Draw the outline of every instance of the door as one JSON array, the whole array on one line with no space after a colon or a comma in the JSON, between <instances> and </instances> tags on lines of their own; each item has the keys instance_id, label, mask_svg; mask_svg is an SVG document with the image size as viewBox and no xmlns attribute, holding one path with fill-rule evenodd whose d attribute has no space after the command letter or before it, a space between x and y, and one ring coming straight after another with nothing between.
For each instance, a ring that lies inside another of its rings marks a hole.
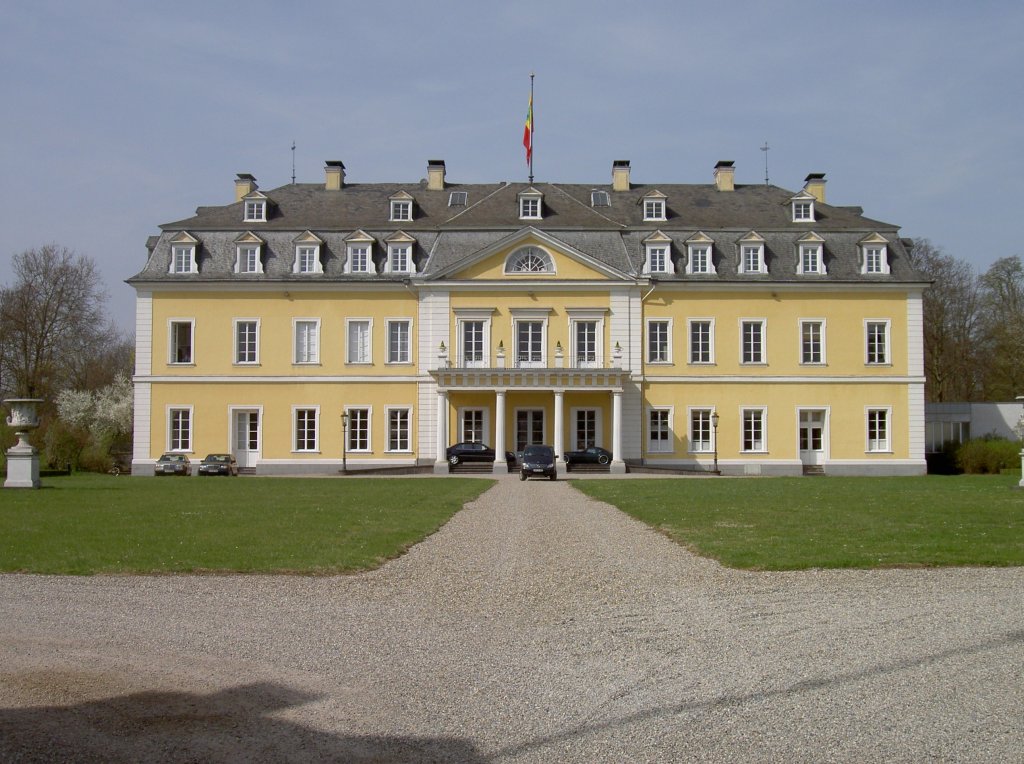
<instances>
[{"instance_id":1,"label":"door","mask_svg":"<svg viewBox=\"0 0 1024 764\"><path fill-rule=\"evenodd\" d=\"M250 467L255 467L259 459L259 412L255 410L239 410L234 412L234 437L233 452L239 468Z\"/></svg>"},{"instance_id":2,"label":"door","mask_svg":"<svg viewBox=\"0 0 1024 764\"><path fill-rule=\"evenodd\" d=\"M521 452L527 445L544 444L544 409L516 410L516 451Z\"/></svg>"},{"instance_id":3,"label":"door","mask_svg":"<svg viewBox=\"0 0 1024 764\"><path fill-rule=\"evenodd\" d=\"M826 415L826 410L801 410L799 414L799 443L800 457L803 464L812 466L824 464L825 431Z\"/></svg>"}]
</instances>

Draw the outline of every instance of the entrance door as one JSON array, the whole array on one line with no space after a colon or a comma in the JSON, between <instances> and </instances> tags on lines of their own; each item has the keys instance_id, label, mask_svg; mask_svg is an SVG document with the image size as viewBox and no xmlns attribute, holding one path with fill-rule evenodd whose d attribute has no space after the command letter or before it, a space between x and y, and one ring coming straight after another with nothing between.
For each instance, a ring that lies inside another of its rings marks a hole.
<instances>
[{"instance_id":1,"label":"entrance door","mask_svg":"<svg viewBox=\"0 0 1024 764\"><path fill-rule=\"evenodd\" d=\"M544 409L535 410L516 410L516 452L524 450L527 445L544 444Z\"/></svg>"},{"instance_id":2,"label":"entrance door","mask_svg":"<svg viewBox=\"0 0 1024 764\"><path fill-rule=\"evenodd\" d=\"M259 459L260 454L259 447L259 412L255 410L239 410L234 412L234 437L233 452L239 468L248 467L255 467Z\"/></svg>"},{"instance_id":3,"label":"entrance door","mask_svg":"<svg viewBox=\"0 0 1024 764\"><path fill-rule=\"evenodd\" d=\"M820 465L824 463L824 455L826 410L801 410L799 416L799 441L800 457L803 464L808 465Z\"/></svg>"}]
</instances>

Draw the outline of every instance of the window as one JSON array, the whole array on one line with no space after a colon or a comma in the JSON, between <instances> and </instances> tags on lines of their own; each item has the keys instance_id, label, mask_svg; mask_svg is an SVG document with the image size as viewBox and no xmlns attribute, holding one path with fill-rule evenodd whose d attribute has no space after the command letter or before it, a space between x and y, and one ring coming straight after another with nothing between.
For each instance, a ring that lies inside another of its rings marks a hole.
<instances>
[{"instance_id":1,"label":"window","mask_svg":"<svg viewBox=\"0 0 1024 764\"><path fill-rule=\"evenodd\" d=\"M193 332L194 322L190 320L172 320L169 325L169 364L194 364L193 349Z\"/></svg>"},{"instance_id":2,"label":"window","mask_svg":"<svg viewBox=\"0 0 1024 764\"><path fill-rule=\"evenodd\" d=\"M690 409L690 429L689 436L691 452L710 452L714 450L712 435L712 409Z\"/></svg>"},{"instance_id":3,"label":"window","mask_svg":"<svg viewBox=\"0 0 1024 764\"><path fill-rule=\"evenodd\" d=\"M187 452L192 450L192 408L169 408L168 446L170 451L183 451Z\"/></svg>"},{"instance_id":4,"label":"window","mask_svg":"<svg viewBox=\"0 0 1024 764\"><path fill-rule=\"evenodd\" d=\"M592 190L591 195L591 201L592 207L606 207L610 206L609 192L601 190Z\"/></svg>"},{"instance_id":5,"label":"window","mask_svg":"<svg viewBox=\"0 0 1024 764\"><path fill-rule=\"evenodd\" d=\"M671 363L671 321L658 319L647 321L647 363Z\"/></svg>"},{"instance_id":6,"label":"window","mask_svg":"<svg viewBox=\"0 0 1024 764\"><path fill-rule=\"evenodd\" d=\"M407 364L411 362L410 335L411 331L411 320L387 320L387 340L388 344L387 363L394 364Z\"/></svg>"},{"instance_id":7,"label":"window","mask_svg":"<svg viewBox=\"0 0 1024 764\"><path fill-rule=\"evenodd\" d=\"M302 319L294 321L294 364L319 364L319 320Z\"/></svg>"},{"instance_id":8,"label":"window","mask_svg":"<svg viewBox=\"0 0 1024 764\"><path fill-rule=\"evenodd\" d=\"M696 319L690 321L689 342L690 340L689 357L691 364L709 364L714 363L713 346L713 319Z\"/></svg>"},{"instance_id":9,"label":"window","mask_svg":"<svg viewBox=\"0 0 1024 764\"><path fill-rule=\"evenodd\" d=\"M465 409L461 411L460 422L460 442L483 443L487 441L485 430L485 409Z\"/></svg>"},{"instance_id":10,"label":"window","mask_svg":"<svg viewBox=\"0 0 1024 764\"><path fill-rule=\"evenodd\" d=\"M764 256L764 247L763 243L746 243L741 245L741 252L740 273L765 273L766 271Z\"/></svg>"},{"instance_id":11,"label":"window","mask_svg":"<svg viewBox=\"0 0 1024 764\"><path fill-rule=\"evenodd\" d=\"M322 269L320 258L320 250L319 246L313 245L302 245L296 247L296 252L294 272L306 274L321 273Z\"/></svg>"},{"instance_id":12,"label":"window","mask_svg":"<svg viewBox=\"0 0 1024 764\"><path fill-rule=\"evenodd\" d=\"M805 222L814 220L813 202L801 200L802 201L794 201L792 207L794 222Z\"/></svg>"},{"instance_id":13,"label":"window","mask_svg":"<svg viewBox=\"0 0 1024 764\"><path fill-rule=\"evenodd\" d=\"M742 450L748 452L766 452L765 429L765 408L753 408L742 410Z\"/></svg>"},{"instance_id":14,"label":"window","mask_svg":"<svg viewBox=\"0 0 1024 764\"><path fill-rule=\"evenodd\" d=\"M862 248L863 254L863 261L862 272L866 274L886 274L890 273L889 265L887 255L887 247L883 245L872 244Z\"/></svg>"},{"instance_id":15,"label":"window","mask_svg":"<svg viewBox=\"0 0 1024 764\"><path fill-rule=\"evenodd\" d=\"M410 273L414 272L411 250L411 244L390 244L388 250L387 272L394 273Z\"/></svg>"},{"instance_id":16,"label":"window","mask_svg":"<svg viewBox=\"0 0 1024 764\"><path fill-rule=\"evenodd\" d=\"M530 246L517 250L508 257L505 264L505 273L547 273L554 272L553 262L548 253L537 247Z\"/></svg>"},{"instance_id":17,"label":"window","mask_svg":"<svg viewBox=\"0 0 1024 764\"><path fill-rule=\"evenodd\" d=\"M573 410L571 419L573 426L575 449L580 450L600 445L599 421L599 410L591 408Z\"/></svg>"},{"instance_id":18,"label":"window","mask_svg":"<svg viewBox=\"0 0 1024 764\"><path fill-rule=\"evenodd\" d=\"M687 273L692 274L709 274L714 273L711 255L711 245L690 245L687 269Z\"/></svg>"},{"instance_id":19,"label":"window","mask_svg":"<svg viewBox=\"0 0 1024 764\"><path fill-rule=\"evenodd\" d=\"M595 367L599 365L598 342L598 330L599 322L590 320L578 320L573 322L573 332L572 365L576 367Z\"/></svg>"},{"instance_id":20,"label":"window","mask_svg":"<svg viewBox=\"0 0 1024 764\"><path fill-rule=\"evenodd\" d=\"M800 364L821 364L825 363L824 344L824 320L801 320L800 325Z\"/></svg>"},{"instance_id":21,"label":"window","mask_svg":"<svg viewBox=\"0 0 1024 764\"><path fill-rule=\"evenodd\" d=\"M390 203L390 220L399 222L412 220L412 201L403 199L393 199Z\"/></svg>"},{"instance_id":22,"label":"window","mask_svg":"<svg viewBox=\"0 0 1024 764\"><path fill-rule=\"evenodd\" d=\"M318 451L317 430L318 408L295 408L295 441L294 450L298 452L314 452Z\"/></svg>"},{"instance_id":23,"label":"window","mask_svg":"<svg viewBox=\"0 0 1024 764\"><path fill-rule=\"evenodd\" d=\"M240 320L235 321L234 343L235 347L234 359L236 364L258 364L258 341L259 321L250 319Z\"/></svg>"},{"instance_id":24,"label":"window","mask_svg":"<svg viewBox=\"0 0 1024 764\"><path fill-rule=\"evenodd\" d=\"M235 271L238 273L262 273L263 271L259 245L246 244L237 246Z\"/></svg>"},{"instance_id":25,"label":"window","mask_svg":"<svg viewBox=\"0 0 1024 764\"><path fill-rule=\"evenodd\" d=\"M540 219L542 216L542 196L536 192L519 194L519 217L522 219Z\"/></svg>"},{"instance_id":26,"label":"window","mask_svg":"<svg viewBox=\"0 0 1024 764\"><path fill-rule=\"evenodd\" d=\"M393 452L411 452L411 411L407 408L400 409L388 409L387 413L388 421L388 431L387 450Z\"/></svg>"},{"instance_id":27,"label":"window","mask_svg":"<svg viewBox=\"0 0 1024 764\"><path fill-rule=\"evenodd\" d=\"M450 193L448 207L463 207L467 205L468 199L468 192L464 191L454 191Z\"/></svg>"},{"instance_id":28,"label":"window","mask_svg":"<svg viewBox=\"0 0 1024 764\"><path fill-rule=\"evenodd\" d=\"M765 364L765 353L764 320L743 320L741 324L741 364Z\"/></svg>"},{"instance_id":29,"label":"window","mask_svg":"<svg viewBox=\"0 0 1024 764\"><path fill-rule=\"evenodd\" d=\"M662 221L666 220L665 205L665 198L656 198L646 197L643 201L643 221Z\"/></svg>"},{"instance_id":30,"label":"window","mask_svg":"<svg viewBox=\"0 0 1024 764\"><path fill-rule=\"evenodd\" d=\"M486 367L485 344L485 320L467 320L460 323L462 340L461 345L461 361L460 366L467 367Z\"/></svg>"},{"instance_id":31,"label":"window","mask_svg":"<svg viewBox=\"0 0 1024 764\"><path fill-rule=\"evenodd\" d=\"M889 321L866 321L865 325L866 337L866 363L870 365L885 365L889 363Z\"/></svg>"},{"instance_id":32,"label":"window","mask_svg":"<svg viewBox=\"0 0 1024 764\"><path fill-rule=\"evenodd\" d=\"M172 252L171 263L169 271L172 273L196 273L197 269L195 256L196 248L194 245L183 245L181 246L172 246Z\"/></svg>"},{"instance_id":33,"label":"window","mask_svg":"<svg viewBox=\"0 0 1024 764\"><path fill-rule=\"evenodd\" d=\"M672 410L667 408L663 409L655 409L651 408L648 415L648 453L669 453L673 452L672 441L671 422Z\"/></svg>"},{"instance_id":34,"label":"window","mask_svg":"<svg viewBox=\"0 0 1024 764\"><path fill-rule=\"evenodd\" d=\"M867 410L867 452L887 452L891 450L889 438L889 422L890 410L885 408Z\"/></svg>"},{"instance_id":35,"label":"window","mask_svg":"<svg viewBox=\"0 0 1024 764\"><path fill-rule=\"evenodd\" d=\"M371 353L371 329L372 323L370 319L348 319L346 323L347 327L347 345L346 362L350 364L368 364L372 362Z\"/></svg>"},{"instance_id":36,"label":"window","mask_svg":"<svg viewBox=\"0 0 1024 764\"><path fill-rule=\"evenodd\" d=\"M372 264L369 244L359 244L357 245L349 245L346 267L346 271L350 273L367 273L372 272Z\"/></svg>"},{"instance_id":37,"label":"window","mask_svg":"<svg viewBox=\"0 0 1024 764\"><path fill-rule=\"evenodd\" d=\"M246 200L244 207L244 222L266 222L266 200Z\"/></svg>"},{"instance_id":38,"label":"window","mask_svg":"<svg viewBox=\"0 0 1024 764\"><path fill-rule=\"evenodd\" d=\"M370 452L370 408L350 408L345 411L348 415L348 434L347 451Z\"/></svg>"},{"instance_id":39,"label":"window","mask_svg":"<svg viewBox=\"0 0 1024 764\"><path fill-rule=\"evenodd\" d=\"M824 274L825 272L822 257L822 246L819 244L802 244L799 248L799 272L803 274Z\"/></svg>"},{"instance_id":40,"label":"window","mask_svg":"<svg viewBox=\"0 0 1024 764\"><path fill-rule=\"evenodd\" d=\"M534 320L517 320L515 324L516 340L516 367L543 367L545 362L544 357L544 344L545 322Z\"/></svg>"},{"instance_id":41,"label":"window","mask_svg":"<svg viewBox=\"0 0 1024 764\"><path fill-rule=\"evenodd\" d=\"M647 245L646 250L646 264L645 271L648 273L666 273L671 272L671 262L668 245L659 244L655 245Z\"/></svg>"}]
</instances>

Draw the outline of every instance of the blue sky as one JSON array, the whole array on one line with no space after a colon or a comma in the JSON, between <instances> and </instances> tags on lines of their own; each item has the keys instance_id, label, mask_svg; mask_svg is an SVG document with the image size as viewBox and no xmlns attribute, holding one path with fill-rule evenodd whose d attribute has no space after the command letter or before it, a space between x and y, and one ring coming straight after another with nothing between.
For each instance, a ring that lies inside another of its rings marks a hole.
<instances>
[{"instance_id":1,"label":"blue sky","mask_svg":"<svg viewBox=\"0 0 1024 764\"><path fill-rule=\"evenodd\" d=\"M265 191L291 181L293 140L298 182L322 182L324 160L341 159L352 182L413 181L425 176L427 159L445 159L452 182L524 181L527 173L521 142L531 71L536 72L536 180L607 184L613 159L630 159L636 183L710 183L716 160L735 160L737 183L763 183L766 140L771 183L796 191L809 171L827 173L829 203L861 205L869 217L899 224L905 236L926 237L983 271L995 258L1024 253L1015 225L1024 197L1024 86L1024 4L1017 2L610 2L348 2L180 2L172 3L10 1L4 7L0 203L0 284L11 281L10 255L51 241L95 258L109 289L111 314L124 329L132 330L134 292L122 282L144 265L146 240L163 223L190 216L197 206L230 203L236 173L251 172Z\"/></svg>"}]
</instances>

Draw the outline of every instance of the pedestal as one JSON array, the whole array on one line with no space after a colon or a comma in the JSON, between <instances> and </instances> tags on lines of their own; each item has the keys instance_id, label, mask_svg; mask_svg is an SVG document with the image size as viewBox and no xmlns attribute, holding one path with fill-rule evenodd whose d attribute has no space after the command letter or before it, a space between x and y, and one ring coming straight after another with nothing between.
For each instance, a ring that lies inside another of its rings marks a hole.
<instances>
[{"instance_id":1,"label":"pedestal","mask_svg":"<svg viewBox=\"0 0 1024 764\"><path fill-rule=\"evenodd\" d=\"M26 450L20 450L18 445L6 451L7 463L7 477L4 484L4 488L41 488L40 478L39 457L37 449L28 445Z\"/></svg>"}]
</instances>

